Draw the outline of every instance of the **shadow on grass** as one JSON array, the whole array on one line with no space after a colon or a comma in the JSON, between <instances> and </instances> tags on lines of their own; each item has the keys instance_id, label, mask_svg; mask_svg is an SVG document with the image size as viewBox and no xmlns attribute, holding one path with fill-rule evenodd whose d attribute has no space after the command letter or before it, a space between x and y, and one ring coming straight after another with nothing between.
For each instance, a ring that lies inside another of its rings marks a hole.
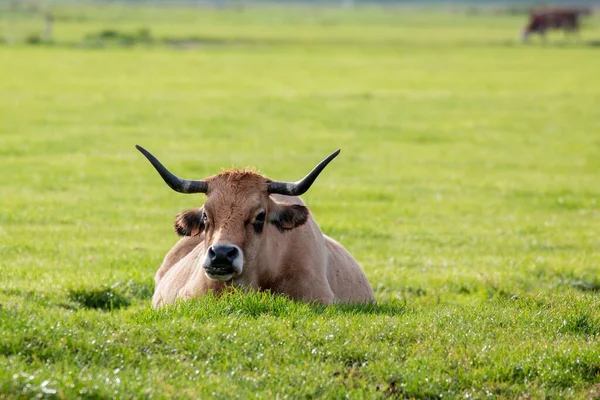
<instances>
[{"instance_id":1,"label":"shadow on grass","mask_svg":"<svg viewBox=\"0 0 600 400\"><path fill-rule=\"evenodd\" d=\"M75 311L81 308L96 309L100 309L108 311L126 307L130 304L128 298L114 291L110 288L98 289L91 290L85 289L69 290L69 299L71 303L63 301L55 297L48 296L41 292L16 289L1 289L0 293L15 298L19 298L25 303L30 304L34 304L38 307L60 307Z\"/></svg>"},{"instance_id":2,"label":"shadow on grass","mask_svg":"<svg viewBox=\"0 0 600 400\"><path fill-rule=\"evenodd\" d=\"M193 35L189 36L167 36L157 37L152 35L151 31L147 28L141 28L134 31L124 31L111 29L107 29L87 34L80 42L75 44L79 47L112 47L151 46L163 46L181 49L191 49L204 47L225 46L245 46L299 44L297 40L287 40L279 38L267 38L257 39L241 37L217 37Z\"/></svg>"},{"instance_id":3,"label":"shadow on grass","mask_svg":"<svg viewBox=\"0 0 600 400\"><path fill-rule=\"evenodd\" d=\"M600 319L594 318L591 314L583 313L574 315L570 315L565 318L561 327L560 330L563 333L567 333L579 335L590 336L595 336L600 335Z\"/></svg>"},{"instance_id":4,"label":"shadow on grass","mask_svg":"<svg viewBox=\"0 0 600 400\"><path fill-rule=\"evenodd\" d=\"M105 288L101 289L85 289L71 290L69 293L70 300L80 305L81 307L89 309L98 309L106 311L110 311L128 307L131 304L129 299L125 296L112 288Z\"/></svg>"},{"instance_id":5,"label":"shadow on grass","mask_svg":"<svg viewBox=\"0 0 600 400\"><path fill-rule=\"evenodd\" d=\"M580 279L582 280L575 280L570 283L571 287L584 292L600 292L600 280L586 280Z\"/></svg>"},{"instance_id":6,"label":"shadow on grass","mask_svg":"<svg viewBox=\"0 0 600 400\"><path fill-rule=\"evenodd\" d=\"M144 283L131 280L125 282L118 282L112 285L99 288L82 288L69 290L69 300L77 304L77 308L67 304L62 306L67 308L76 309L80 308L104 310L105 311L111 311L129 307L133 299L147 300L151 298L153 291L153 285L150 283Z\"/></svg>"}]
</instances>

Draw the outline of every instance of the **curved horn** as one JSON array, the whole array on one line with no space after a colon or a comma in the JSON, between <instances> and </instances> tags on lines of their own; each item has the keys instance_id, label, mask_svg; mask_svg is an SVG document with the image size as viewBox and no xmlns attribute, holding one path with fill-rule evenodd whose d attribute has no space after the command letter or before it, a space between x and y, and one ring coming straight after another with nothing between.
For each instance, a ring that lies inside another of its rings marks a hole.
<instances>
[{"instance_id":1,"label":"curved horn","mask_svg":"<svg viewBox=\"0 0 600 400\"><path fill-rule=\"evenodd\" d=\"M139 145L135 147L145 156L158 172L169 187L178 192L191 194L192 193L207 193L208 189L208 183L205 181L199 180L187 180L179 178L170 172L150 153Z\"/></svg>"},{"instance_id":2,"label":"curved horn","mask_svg":"<svg viewBox=\"0 0 600 400\"><path fill-rule=\"evenodd\" d=\"M293 196L298 196L304 194L310 187L325 167L342 151L338 149L322 161L309 173L302 179L296 182L289 182L271 181L268 185L268 192L274 194L279 194Z\"/></svg>"}]
</instances>

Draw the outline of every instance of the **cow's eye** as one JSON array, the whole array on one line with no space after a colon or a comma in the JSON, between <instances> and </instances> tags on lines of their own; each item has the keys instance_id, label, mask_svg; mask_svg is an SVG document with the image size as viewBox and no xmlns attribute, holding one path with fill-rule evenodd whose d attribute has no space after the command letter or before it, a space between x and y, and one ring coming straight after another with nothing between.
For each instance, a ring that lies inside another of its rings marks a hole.
<instances>
[{"instance_id":1,"label":"cow's eye","mask_svg":"<svg viewBox=\"0 0 600 400\"><path fill-rule=\"evenodd\" d=\"M208 221L208 218L206 213L204 211L202 214L202 222L205 223Z\"/></svg>"},{"instance_id":2,"label":"cow's eye","mask_svg":"<svg viewBox=\"0 0 600 400\"><path fill-rule=\"evenodd\" d=\"M261 212L255 217L254 221L253 226L256 232L258 233L262 232L262 231L264 224L266 215L265 212Z\"/></svg>"}]
</instances>

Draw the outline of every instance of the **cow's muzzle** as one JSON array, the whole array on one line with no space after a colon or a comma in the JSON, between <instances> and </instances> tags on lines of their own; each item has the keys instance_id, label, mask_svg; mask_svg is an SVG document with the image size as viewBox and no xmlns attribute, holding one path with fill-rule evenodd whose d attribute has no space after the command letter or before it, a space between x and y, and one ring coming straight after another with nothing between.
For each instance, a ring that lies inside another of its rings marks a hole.
<instances>
[{"instance_id":1,"label":"cow's muzzle","mask_svg":"<svg viewBox=\"0 0 600 400\"><path fill-rule=\"evenodd\" d=\"M237 246L230 244L217 244L210 247L207 251L203 265L207 278L214 280L227 281L241 274L243 267L243 254L241 249Z\"/></svg>"}]
</instances>

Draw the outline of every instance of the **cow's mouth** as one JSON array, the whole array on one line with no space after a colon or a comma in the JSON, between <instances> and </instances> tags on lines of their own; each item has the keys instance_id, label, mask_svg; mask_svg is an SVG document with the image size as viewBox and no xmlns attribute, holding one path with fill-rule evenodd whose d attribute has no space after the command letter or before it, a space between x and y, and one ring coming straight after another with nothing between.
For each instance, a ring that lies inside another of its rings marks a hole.
<instances>
[{"instance_id":1,"label":"cow's mouth","mask_svg":"<svg viewBox=\"0 0 600 400\"><path fill-rule=\"evenodd\" d=\"M224 265L222 266L218 265L214 266L204 267L206 276L212 280L227 281L232 279L237 273L236 269L231 266Z\"/></svg>"}]
</instances>

